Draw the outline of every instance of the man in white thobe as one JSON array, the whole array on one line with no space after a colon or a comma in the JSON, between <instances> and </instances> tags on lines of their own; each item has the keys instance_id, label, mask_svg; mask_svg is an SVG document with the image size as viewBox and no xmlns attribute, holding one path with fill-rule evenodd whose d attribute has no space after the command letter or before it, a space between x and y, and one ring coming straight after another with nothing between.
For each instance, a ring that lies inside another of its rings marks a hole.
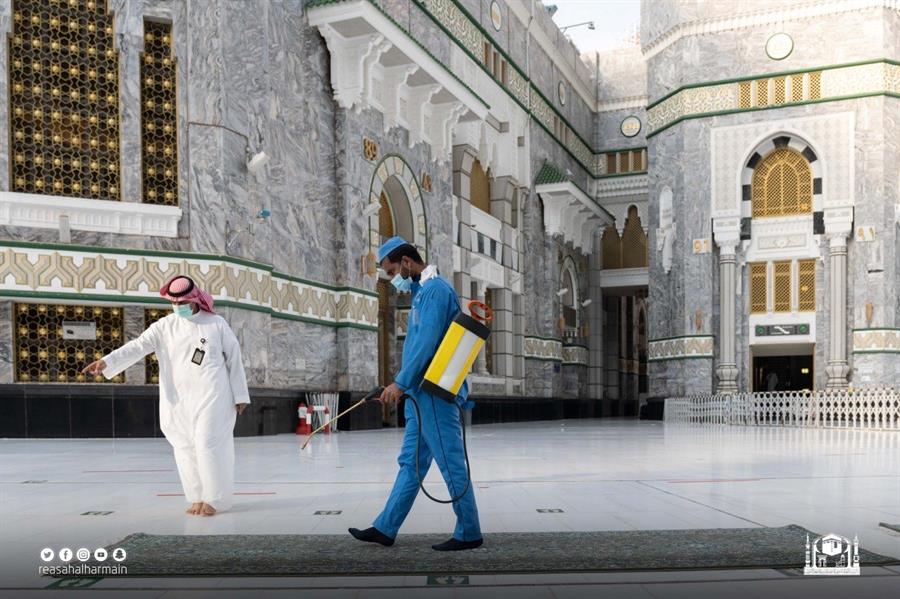
<instances>
[{"instance_id":1,"label":"man in white thobe","mask_svg":"<svg viewBox=\"0 0 900 599\"><path fill-rule=\"evenodd\" d=\"M236 414L242 413L250 401L238 340L225 320L213 312L213 299L188 277L176 276L160 289L160 295L173 303L173 313L155 322L140 336L86 367L83 372L112 378L150 353L156 353L159 366L160 428L172 446L185 496L189 503L188 514L209 516L230 507L233 494L234 474L234 453L233 432Z\"/></svg>"}]
</instances>

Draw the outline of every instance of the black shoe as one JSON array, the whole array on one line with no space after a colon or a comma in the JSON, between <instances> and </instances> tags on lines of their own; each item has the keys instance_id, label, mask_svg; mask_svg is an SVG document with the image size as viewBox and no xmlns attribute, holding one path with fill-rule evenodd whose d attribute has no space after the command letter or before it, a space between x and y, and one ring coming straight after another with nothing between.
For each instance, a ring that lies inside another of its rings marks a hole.
<instances>
[{"instance_id":1,"label":"black shoe","mask_svg":"<svg viewBox=\"0 0 900 599\"><path fill-rule=\"evenodd\" d=\"M483 543L483 539L479 539L471 541L461 541L451 537L449 540L439 544L432 545L432 548L437 551L455 551L473 549L480 547Z\"/></svg>"},{"instance_id":2,"label":"black shoe","mask_svg":"<svg viewBox=\"0 0 900 599\"><path fill-rule=\"evenodd\" d=\"M364 530L360 530L355 528L349 528L348 531L356 539L366 542L373 542L378 543L384 546L392 546L394 543L394 539L390 538L373 527L369 528Z\"/></svg>"}]
</instances>

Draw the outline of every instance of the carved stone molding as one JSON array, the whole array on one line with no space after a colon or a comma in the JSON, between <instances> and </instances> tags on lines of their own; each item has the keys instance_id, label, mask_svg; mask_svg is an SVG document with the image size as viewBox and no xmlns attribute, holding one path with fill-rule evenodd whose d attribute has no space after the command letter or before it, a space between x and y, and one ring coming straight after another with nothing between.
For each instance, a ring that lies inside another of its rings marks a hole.
<instances>
[{"instance_id":1,"label":"carved stone molding","mask_svg":"<svg viewBox=\"0 0 900 599\"><path fill-rule=\"evenodd\" d=\"M317 27L325 40L331 56L331 79L335 100L341 108L354 110L373 109L383 113L385 130L398 125L409 129L409 145L423 142L430 144L433 160L445 160L450 157L452 129L463 116L471 114L471 118L484 120L488 114L488 104L375 6L366 0L313 5L308 8L309 25Z\"/></svg>"}]
</instances>

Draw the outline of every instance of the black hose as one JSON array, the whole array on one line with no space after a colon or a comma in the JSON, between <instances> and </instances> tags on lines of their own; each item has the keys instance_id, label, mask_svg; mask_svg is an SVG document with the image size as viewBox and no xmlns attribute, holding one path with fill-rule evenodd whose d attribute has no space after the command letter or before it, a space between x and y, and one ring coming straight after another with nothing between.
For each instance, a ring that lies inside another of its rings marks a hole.
<instances>
[{"instance_id":1,"label":"black hose","mask_svg":"<svg viewBox=\"0 0 900 599\"><path fill-rule=\"evenodd\" d=\"M447 500L439 499L433 496L425 489L423 480L419 473L419 452L422 435L422 421L419 407L416 400L410 395L404 393L404 396L412 401L416 412L418 429L417 434L417 440L415 458L415 465L416 477L419 483L419 487L426 496L433 501L443 504L450 504L458 501L467 494L471 483L471 474L466 441L466 430L462 407L458 404L455 404L459 411L464 453L467 473L466 485L463 491L458 495ZM432 396L432 402L435 400ZM441 450L443 454L443 448ZM446 462L446 456L444 456Z\"/></svg>"}]
</instances>

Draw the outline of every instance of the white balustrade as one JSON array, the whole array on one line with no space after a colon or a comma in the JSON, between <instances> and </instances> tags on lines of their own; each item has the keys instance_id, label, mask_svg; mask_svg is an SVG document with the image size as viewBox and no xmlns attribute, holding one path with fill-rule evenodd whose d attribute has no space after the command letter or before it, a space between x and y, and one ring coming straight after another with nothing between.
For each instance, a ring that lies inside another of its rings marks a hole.
<instances>
[{"instance_id":1,"label":"white balustrade","mask_svg":"<svg viewBox=\"0 0 900 599\"><path fill-rule=\"evenodd\" d=\"M665 403L664 421L673 423L803 427L818 428L843 428L900 430L900 391L889 387L873 388L831 389L811 392L806 391L743 393L696 395L685 397L668 398Z\"/></svg>"}]
</instances>

